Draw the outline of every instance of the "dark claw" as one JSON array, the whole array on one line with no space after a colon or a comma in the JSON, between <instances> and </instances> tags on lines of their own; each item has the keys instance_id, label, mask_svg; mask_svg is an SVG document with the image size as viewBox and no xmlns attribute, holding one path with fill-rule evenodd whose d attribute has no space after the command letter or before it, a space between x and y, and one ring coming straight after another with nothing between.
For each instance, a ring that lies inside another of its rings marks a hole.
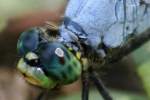
<instances>
[{"instance_id":1,"label":"dark claw","mask_svg":"<svg viewBox=\"0 0 150 100\"><path fill-rule=\"evenodd\" d=\"M109 94L106 88L99 77L98 76L96 72L92 71L90 73L90 77L94 84L97 88L99 92L102 96L104 99L105 100L113 100L111 96Z\"/></svg>"},{"instance_id":2,"label":"dark claw","mask_svg":"<svg viewBox=\"0 0 150 100\"><path fill-rule=\"evenodd\" d=\"M87 72L85 71L83 71L82 74L82 100L88 100L89 98L89 77Z\"/></svg>"}]
</instances>

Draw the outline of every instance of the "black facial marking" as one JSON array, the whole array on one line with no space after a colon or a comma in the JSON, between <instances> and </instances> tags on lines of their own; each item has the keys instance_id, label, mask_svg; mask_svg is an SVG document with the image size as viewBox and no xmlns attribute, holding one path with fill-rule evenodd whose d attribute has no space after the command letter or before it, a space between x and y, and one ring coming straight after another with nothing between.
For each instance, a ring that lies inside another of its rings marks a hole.
<instances>
[{"instance_id":1,"label":"black facial marking","mask_svg":"<svg viewBox=\"0 0 150 100\"><path fill-rule=\"evenodd\" d=\"M45 68L41 67L43 71L46 76L49 76L49 73Z\"/></svg>"},{"instance_id":2,"label":"black facial marking","mask_svg":"<svg viewBox=\"0 0 150 100\"><path fill-rule=\"evenodd\" d=\"M29 60L26 58L24 58L25 62L29 65L34 67L35 66L36 67L40 65L40 59L35 59Z\"/></svg>"}]
</instances>

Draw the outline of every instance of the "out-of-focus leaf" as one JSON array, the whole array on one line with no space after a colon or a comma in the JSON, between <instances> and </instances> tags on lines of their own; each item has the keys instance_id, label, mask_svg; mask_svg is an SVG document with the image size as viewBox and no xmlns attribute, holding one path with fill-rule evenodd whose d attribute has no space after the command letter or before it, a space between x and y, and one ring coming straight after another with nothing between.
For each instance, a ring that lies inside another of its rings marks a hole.
<instances>
[{"instance_id":1,"label":"out-of-focus leaf","mask_svg":"<svg viewBox=\"0 0 150 100\"><path fill-rule=\"evenodd\" d=\"M146 91L149 96L150 99L150 42L146 43L145 45L138 49L132 54L136 65L137 65L137 71L141 79L144 86L145 91Z\"/></svg>"},{"instance_id":2,"label":"out-of-focus leaf","mask_svg":"<svg viewBox=\"0 0 150 100\"><path fill-rule=\"evenodd\" d=\"M138 68L138 72L141 78L144 85L144 87L146 91L147 92L149 97L150 97L150 61L148 61L146 62L139 66L141 67ZM149 59L150 59L150 58L149 57Z\"/></svg>"},{"instance_id":3,"label":"out-of-focus leaf","mask_svg":"<svg viewBox=\"0 0 150 100\"><path fill-rule=\"evenodd\" d=\"M61 5L63 4L65 0L54 0L56 1L48 0L43 0L45 1L39 0L0 0L0 12L1 12L0 16L2 17L2 16L7 18L11 16L21 15L22 14L26 12L34 11L45 10L57 9Z\"/></svg>"},{"instance_id":4,"label":"out-of-focus leaf","mask_svg":"<svg viewBox=\"0 0 150 100\"><path fill-rule=\"evenodd\" d=\"M57 11L57 9L59 9L65 5L66 0L54 0L56 1L50 0L43 0L45 1L39 0L0 0L0 32L4 27L4 25L5 27L7 23L5 22L10 18L12 18L18 16L24 16L24 14L29 13L38 12L42 11L40 12L47 11Z\"/></svg>"},{"instance_id":5,"label":"out-of-focus leaf","mask_svg":"<svg viewBox=\"0 0 150 100\"><path fill-rule=\"evenodd\" d=\"M4 29L7 24L6 20L5 20L0 17L0 32Z\"/></svg>"},{"instance_id":6,"label":"out-of-focus leaf","mask_svg":"<svg viewBox=\"0 0 150 100\"><path fill-rule=\"evenodd\" d=\"M139 67L140 67L140 65L148 61L150 61L150 42L147 43L138 49L134 52L133 51L132 55L134 59L135 64Z\"/></svg>"},{"instance_id":7,"label":"out-of-focus leaf","mask_svg":"<svg viewBox=\"0 0 150 100\"><path fill-rule=\"evenodd\" d=\"M142 95L139 95L135 93L132 93L128 92L130 93L126 92L116 91L112 91L110 92L113 97L114 100L149 100L147 98ZM71 95L70 94L66 96L67 95L63 96L62 96L55 100L81 100L81 92L77 92L79 93L75 93ZM95 90L91 90L90 93L90 95L89 100L103 100L101 96L100 95L97 90L93 89Z\"/></svg>"}]
</instances>

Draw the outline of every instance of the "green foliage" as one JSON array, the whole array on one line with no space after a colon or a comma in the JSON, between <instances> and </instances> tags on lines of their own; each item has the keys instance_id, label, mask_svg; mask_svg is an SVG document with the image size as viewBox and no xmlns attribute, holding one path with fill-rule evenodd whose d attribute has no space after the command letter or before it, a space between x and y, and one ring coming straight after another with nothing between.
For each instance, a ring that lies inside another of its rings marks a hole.
<instances>
[{"instance_id":1,"label":"green foliage","mask_svg":"<svg viewBox=\"0 0 150 100\"><path fill-rule=\"evenodd\" d=\"M56 1L49 0L45 0L44 2L41 0L0 0L0 10L1 14L0 15L4 17L8 17L7 18L11 16L21 15L22 14L26 12L38 10L37 11L44 9L42 10L46 9L45 10L57 8L61 4L65 1L63 0L54 0Z\"/></svg>"},{"instance_id":2,"label":"green foliage","mask_svg":"<svg viewBox=\"0 0 150 100\"><path fill-rule=\"evenodd\" d=\"M133 93L128 92L114 91L114 90L110 92L114 99L115 100L149 100L147 98L141 95L140 95ZM70 94L66 96L67 95L63 96L62 96L55 100L81 100L81 92L77 92L79 93L75 93L70 95ZM101 96L100 95L97 90L94 89L90 91L90 95L89 100L103 100Z\"/></svg>"},{"instance_id":3,"label":"green foliage","mask_svg":"<svg viewBox=\"0 0 150 100\"><path fill-rule=\"evenodd\" d=\"M20 16L24 15L24 13L34 12L37 11L43 10L47 10L58 9L56 8L60 7L60 5L63 5L65 0L54 0L56 1L49 0L45 0L44 2L41 0L0 0L0 31L6 26L7 22L8 19L16 16Z\"/></svg>"},{"instance_id":4,"label":"green foliage","mask_svg":"<svg viewBox=\"0 0 150 100\"><path fill-rule=\"evenodd\" d=\"M141 65L140 66L138 70L138 72L141 78L144 85L144 87L149 97L150 97L150 62L146 61L148 62L146 62Z\"/></svg>"},{"instance_id":5,"label":"green foliage","mask_svg":"<svg viewBox=\"0 0 150 100\"><path fill-rule=\"evenodd\" d=\"M144 88L150 98L150 42L147 43L143 46L134 52L133 55L134 60L137 67L137 71L139 75L144 86Z\"/></svg>"},{"instance_id":6,"label":"green foliage","mask_svg":"<svg viewBox=\"0 0 150 100\"><path fill-rule=\"evenodd\" d=\"M0 17L0 32L4 29L6 25L7 25L6 20L5 20Z\"/></svg>"}]
</instances>

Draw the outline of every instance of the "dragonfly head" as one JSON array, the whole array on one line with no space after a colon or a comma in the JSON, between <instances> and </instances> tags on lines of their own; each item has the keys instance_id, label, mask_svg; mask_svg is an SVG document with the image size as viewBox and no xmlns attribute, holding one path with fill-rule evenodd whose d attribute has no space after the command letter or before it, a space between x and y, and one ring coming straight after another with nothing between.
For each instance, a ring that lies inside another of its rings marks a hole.
<instances>
[{"instance_id":1,"label":"dragonfly head","mask_svg":"<svg viewBox=\"0 0 150 100\"><path fill-rule=\"evenodd\" d=\"M56 41L52 41L42 42L40 41L44 41L43 38L40 37L40 34L44 34L37 28L32 28L34 29L30 29L22 33L18 41L17 45L17 49L19 53L22 57L19 61L17 67L18 69L23 75L28 82L34 85L36 85L45 88L52 88L56 86L58 84L68 84L77 80L81 73L81 65L79 60L62 44Z\"/></svg>"}]
</instances>

